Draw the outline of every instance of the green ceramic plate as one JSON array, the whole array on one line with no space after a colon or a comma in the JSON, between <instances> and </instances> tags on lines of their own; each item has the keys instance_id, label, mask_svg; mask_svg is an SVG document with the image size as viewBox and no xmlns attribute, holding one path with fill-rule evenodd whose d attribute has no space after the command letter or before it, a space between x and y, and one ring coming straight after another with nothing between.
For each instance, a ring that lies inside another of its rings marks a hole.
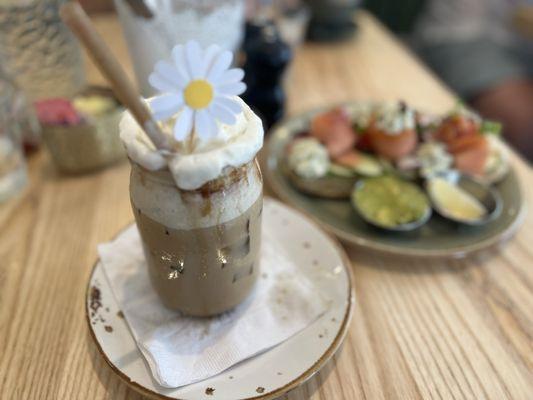
<instances>
[{"instance_id":1,"label":"green ceramic plate","mask_svg":"<svg viewBox=\"0 0 533 400\"><path fill-rule=\"evenodd\" d=\"M325 110L314 110L282 122L271 131L266 150L266 164L263 169L267 180L273 191L284 201L296 207L314 219L326 229L346 242L388 253L414 256L463 257L470 253L496 245L510 238L516 231L525 216L525 206L516 174L511 170L504 180L495 185L503 200L503 211L497 219L482 227L460 226L437 215L432 216L429 222L415 232L392 233L384 232L370 226L359 217L347 200L329 200L305 195L294 188L282 170L281 166L284 148L294 135L306 129L312 115Z\"/></svg>"}]
</instances>

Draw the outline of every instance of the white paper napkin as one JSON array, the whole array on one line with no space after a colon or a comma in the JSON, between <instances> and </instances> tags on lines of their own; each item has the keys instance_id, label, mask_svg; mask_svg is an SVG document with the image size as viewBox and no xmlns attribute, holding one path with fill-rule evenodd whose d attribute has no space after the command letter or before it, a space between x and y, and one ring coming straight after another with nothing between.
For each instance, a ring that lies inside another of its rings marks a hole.
<instances>
[{"instance_id":1,"label":"white paper napkin","mask_svg":"<svg viewBox=\"0 0 533 400\"><path fill-rule=\"evenodd\" d=\"M140 350L144 356L156 381L164 387L174 388L202 380L215 375L240 362L283 342L310 324L327 310L327 300L320 296L313 283L290 256L276 238L274 232L269 232L268 224L263 224L260 269L260 276L252 295L242 304L232 311L211 319L186 317L163 307L150 283L137 228L133 225L122 233L114 241L99 245L98 249L106 276Z\"/></svg>"}]
</instances>

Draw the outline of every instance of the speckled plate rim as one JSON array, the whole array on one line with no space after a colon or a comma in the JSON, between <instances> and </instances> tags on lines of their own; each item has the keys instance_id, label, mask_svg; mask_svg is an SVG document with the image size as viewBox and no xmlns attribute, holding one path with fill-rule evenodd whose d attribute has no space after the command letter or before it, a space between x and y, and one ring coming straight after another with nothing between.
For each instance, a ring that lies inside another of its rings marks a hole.
<instances>
[{"instance_id":1,"label":"speckled plate rim","mask_svg":"<svg viewBox=\"0 0 533 400\"><path fill-rule=\"evenodd\" d=\"M369 249L374 251L396 256L426 257L435 258L463 258L469 255L498 245L507 241L512 238L524 221L527 211L527 205L524 200L520 179L518 179L518 196L520 200L520 208L511 224L502 232L477 243L463 246L458 246L452 249L440 250L409 249L380 243L352 234L345 232L334 225L315 216L311 212L295 203L278 182L273 171L279 171L279 159L272 149L277 138L278 133L283 126L292 121L304 119L308 119L313 115L331 108L353 105L364 101L346 101L328 106L316 107L304 112L284 118L272 127L265 146L266 152L261 163L261 169L269 186L280 200L298 210L329 233L335 236L345 243ZM376 103L376 101L368 101L368 103ZM511 166L510 173L514 173Z\"/></svg>"},{"instance_id":2,"label":"speckled plate rim","mask_svg":"<svg viewBox=\"0 0 533 400\"><path fill-rule=\"evenodd\" d=\"M287 393L303 384L317 373L330 359L340 347L347 333L354 312L355 294L355 285L351 262L342 246L337 239L327 232L324 232L320 224L309 218L294 207L284 203L280 204L288 208L313 224L315 228L323 232L326 239L339 255L348 278L348 290L346 304L346 310L338 331L334 339L331 344L320 358L309 368L299 376L283 386L263 395L246 398L240 400L268 400L275 399ZM139 393L152 399L177 400L185 400L166 396L151 390L132 380L112 363L101 346L92 327L90 316L89 302L86 300L90 298L91 283L97 266L100 261L98 256L92 267L88 280L84 296L85 306L85 318L92 340L101 356L114 373L127 385ZM133 223L133 221L129 223L109 240L113 240ZM273 198L269 197L270 201L280 203L279 201Z\"/></svg>"}]
</instances>

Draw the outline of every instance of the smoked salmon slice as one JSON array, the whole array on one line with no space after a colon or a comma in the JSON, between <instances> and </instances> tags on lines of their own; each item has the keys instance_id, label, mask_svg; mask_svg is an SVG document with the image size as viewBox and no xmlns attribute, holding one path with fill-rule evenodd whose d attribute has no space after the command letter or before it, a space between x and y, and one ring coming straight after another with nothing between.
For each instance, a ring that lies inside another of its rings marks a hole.
<instances>
[{"instance_id":1,"label":"smoked salmon slice","mask_svg":"<svg viewBox=\"0 0 533 400\"><path fill-rule=\"evenodd\" d=\"M455 154L473 148L483 147L486 141L486 138L480 134L473 136L468 136L458 137L448 143L447 148L449 153Z\"/></svg>"},{"instance_id":2,"label":"smoked salmon slice","mask_svg":"<svg viewBox=\"0 0 533 400\"><path fill-rule=\"evenodd\" d=\"M360 158L360 153L354 150L352 150L339 156L334 159L335 163L346 167L353 168L358 162Z\"/></svg>"},{"instance_id":3,"label":"smoked salmon slice","mask_svg":"<svg viewBox=\"0 0 533 400\"><path fill-rule=\"evenodd\" d=\"M416 148L418 140L417 133L413 130L409 129L395 134L389 134L371 125L366 133L369 137L372 149L379 155L390 160L395 161L411 153Z\"/></svg>"},{"instance_id":4,"label":"smoked salmon slice","mask_svg":"<svg viewBox=\"0 0 533 400\"><path fill-rule=\"evenodd\" d=\"M481 134L478 124L474 120L460 116L455 116L445 119L435 133L434 137L447 145L447 149L454 157L454 162L455 168L467 174L474 175L482 175L488 158L490 149L486 138Z\"/></svg>"},{"instance_id":5,"label":"smoked salmon slice","mask_svg":"<svg viewBox=\"0 0 533 400\"><path fill-rule=\"evenodd\" d=\"M477 136L479 133L479 129L475 121L469 119L462 116L453 116L445 119L437 130L434 135L435 139L448 144L452 142L458 138L466 136Z\"/></svg>"},{"instance_id":6,"label":"smoked salmon slice","mask_svg":"<svg viewBox=\"0 0 533 400\"><path fill-rule=\"evenodd\" d=\"M338 108L316 116L311 122L310 134L322 142L326 147L331 158L335 158L353 149L357 141L357 134L352 128L350 119L342 109Z\"/></svg>"},{"instance_id":7,"label":"smoked salmon slice","mask_svg":"<svg viewBox=\"0 0 533 400\"><path fill-rule=\"evenodd\" d=\"M455 155L454 160L455 167L459 170L467 174L473 175L482 176L484 172L487 158L489 153L488 149L470 149Z\"/></svg>"},{"instance_id":8,"label":"smoked salmon slice","mask_svg":"<svg viewBox=\"0 0 533 400\"><path fill-rule=\"evenodd\" d=\"M473 138L477 140L471 140L467 143L466 141L456 141L453 153L450 148L450 152L454 155L454 164L457 169L465 173L473 175L482 175L484 172L487 160L490 152L489 145L485 137L480 135Z\"/></svg>"}]
</instances>

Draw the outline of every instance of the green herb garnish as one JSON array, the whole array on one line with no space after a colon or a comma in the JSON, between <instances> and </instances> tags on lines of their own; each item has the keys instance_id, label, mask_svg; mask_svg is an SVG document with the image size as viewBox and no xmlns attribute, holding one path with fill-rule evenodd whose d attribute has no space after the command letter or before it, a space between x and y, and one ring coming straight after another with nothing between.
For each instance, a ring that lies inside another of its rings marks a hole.
<instances>
[{"instance_id":1,"label":"green herb garnish","mask_svg":"<svg viewBox=\"0 0 533 400\"><path fill-rule=\"evenodd\" d=\"M481 125L480 130L482 134L485 134L500 135L502 130L502 124L498 122L488 120L484 120Z\"/></svg>"}]
</instances>

